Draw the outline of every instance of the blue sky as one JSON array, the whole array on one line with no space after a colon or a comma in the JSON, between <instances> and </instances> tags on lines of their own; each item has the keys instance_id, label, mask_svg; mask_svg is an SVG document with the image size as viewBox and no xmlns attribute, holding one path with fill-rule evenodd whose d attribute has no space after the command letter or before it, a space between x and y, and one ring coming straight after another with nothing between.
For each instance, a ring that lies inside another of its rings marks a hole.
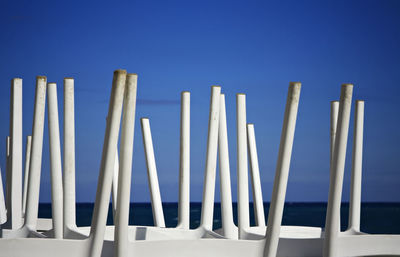
<instances>
[{"instance_id":1,"label":"blue sky","mask_svg":"<svg viewBox=\"0 0 400 257\"><path fill-rule=\"evenodd\" d=\"M338 99L341 83L354 83L354 99L365 99L365 121L362 201L400 201L400 162L399 103L400 59L400 1L273 1L269 2L241 1L108 1L0 1L0 97L2 107L0 111L0 163L5 181L5 139L8 134L10 80L15 77L23 77L23 136L31 134L35 80L36 75L46 75L49 82L57 82L59 91L60 125L62 134L62 82L64 77L74 76L76 93L76 162L77 200L83 202L94 201L113 71L122 68L138 75L138 101L135 131L131 200L137 202L149 201L145 161L139 121L139 117L149 117L150 121L163 201L177 202L178 191L180 91L191 90L191 201L201 201L204 172L210 86L218 83L226 95L233 196L236 200L236 159L235 93L247 93L247 121L255 124L264 200L269 201L271 194L288 82L302 81L302 89L286 201L327 201L329 173L329 101ZM40 201L50 202L50 189L48 131L46 119ZM346 167L343 199L348 201L351 160L352 130L351 124Z\"/></svg>"}]
</instances>

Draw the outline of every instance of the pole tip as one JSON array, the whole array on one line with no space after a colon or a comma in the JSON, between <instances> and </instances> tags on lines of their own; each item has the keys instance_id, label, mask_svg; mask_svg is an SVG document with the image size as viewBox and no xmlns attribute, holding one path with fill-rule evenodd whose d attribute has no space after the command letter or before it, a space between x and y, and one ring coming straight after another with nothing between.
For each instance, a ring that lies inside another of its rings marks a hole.
<instances>
[{"instance_id":1,"label":"pole tip","mask_svg":"<svg viewBox=\"0 0 400 257\"><path fill-rule=\"evenodd\" d=\"M123 69L118 69L114 71L114 74L117 75L122 75L127 73L127 71Z\"/></svg>"},{"instance_id":2,"label":"pole tip","mask_svg":"<svg viewBox=\"0 0 400 257\"><path fill-rule=\"evenodd\" d=\"M128 73L127 76L132 77L137 77L139 76L135 73ZM126 72L126 71L125 70L125 72Z\"/></svg>"},{"instance_id":3,"label":"pole tip","mask_svg":"<svg viewBox=\"0 0 400 257\"><path fill-rule=\"evenodd\" d=\"M56 83L54 82L48 82L47 85L50 86L56 86Z\"/></svg>"},{"instance_id":4,"label":"pole tip","mask_svg":"<svg viewBox=\"0 0 400 257\"><path fill-rule=\"evenodd\" d=\"M74 78L70 77L65 77L64 80L74 80Z\"/></svg>"},{"instance_id":5,"label":"pole tip","mask_svg":"<svg viewBox=\"0 0 400 257\"><path fill-rule=\"evenodd\" d=\"M47 81L47 77L45 76L37 76L36 79L39 80Z\"/></svg>"}]
</instances>

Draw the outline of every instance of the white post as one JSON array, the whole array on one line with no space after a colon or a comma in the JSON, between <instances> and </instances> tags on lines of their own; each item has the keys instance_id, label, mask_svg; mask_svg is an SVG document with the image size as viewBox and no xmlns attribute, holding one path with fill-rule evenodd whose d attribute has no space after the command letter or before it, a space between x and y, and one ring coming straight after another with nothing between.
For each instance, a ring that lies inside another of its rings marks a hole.
<instances>
[{"instance_id":1,"label":"white post","mask_svg":"<svg viewBox=\"0 0 400 257\"><path fill-rule=\"evenodd\" d=\"M220 96L221 88L218 86L212 86L211 91L211 98L209 116L208 132L207 147L206 158L205 173L203 193L200 227L210 231L213 229L213 218L215 186L217 159L218 135L219 118Z\"/></svg>"},{"instance_id":2,"label":"white post","mask_svg":"<svg viewBox=\"0 0 400 257\"><path fill-rule=\"evenodd\" d=\"M233 219L232 199L231 192L231 181L230 172L228 140L227 131L226 113L225 100L225 95L221 93L220 98L220 108L219 125L218 134L219 156L220 182L221 211L222 221L222 231L223 235L227 238L233 239L237 239L238 237Z\"/></svg>"},{"instance_id":3,"label":"white post","mask_svg":"<svg viewBox=\"0 0 400 257\"><path fill-rule=\"evenodd\" d=\"M26 147L25 161L24 178L23 197L22 208L22 212L23 216L25 216L26 208L26 201L28 184L29 172L30 159L31 149L31 144L32 138L31 136L27 136Z\"/></svg>"},{"instance_id":4,"label":"white post","mask_svg":"<svg viewBox=\"0 0 400 257\"><path fill-rule=\"evenodd\" d=\"M22 79L18 78L14 78L11 82L10 120L10 144L9 171L10 178L6 180L9 184L8 199L10 201L7 210L7 222L5 227L15 230L21 227L22 223L22 151Z\"/></svg>"},{"instance_id":5,"label":"white post","mask_svg":"<svg viewBox=\"0 0 400 257\"><path fill-rule=\"evenodd\" d=\"M68 229L76 229L75 186L75 127L74 104L74 78L64 78L64 131L63 138L64 136L63 144L63 191L64 199L63 203L64 237L68 233Z\"/></svg>"},{"instance_id":6,"label":"white post","mask_svg":"<svg viewBox=\"0 0 400 257\"><path fill-rule=\"evenodd\" d=\"M179 181L179 190L178 213L178 223L177 227L184 229L189 229L190 225L190 92L184 90L181 94L181 113L180 136L180 158Z\"/></svg>"},{"instance_id":7,"label":"white post","mask_svg":"<svg viewBox=\"0 0 400 257\"><path fill-rule=\"evenodd\" d=\"M148 177L152 208L154 225L157 227L165 227L165 223L162 204L160 190L158 180L156 165L152 140L150 126L148 118L141 118L141 124L146 160Z\"/></svg>"},{"instance_id":8,"label":"white post","mask_svg":"<svg viewBox=\"0 0 400 257\"><path fill-rule=\"evenodd\" d=\"M246 98L245 94L237 94L237 182L238 222L239 239L244 239L246 234L246 229L250 228L249 211L249 204L248 171L247 145L246 112Z\"/></svg>"},{"instance_id":9,"label":"white post","mask_svg":"<svg viewBox=\"0 0 400 257\"><path fill-rule=\"evenodd\" d=\"M282 131L279 150L276 170L273 189L267 224L266 241L264 256L271 257L276 257L277 252L281 225L284 205L289 171L296 123L300 93L301 89L301 83L297 82L290 82L284 116Z\"/></svg>"},{"instance_id":10,"label":"white post","mask_svg":"<svg viewBox=\"0 0 400 257\"><path fill-rule=\"evenodd\" d=\"M97 191L90 233L91 247L89 257L100 257L102 251L107 218L112 184L113 172L115 161L115 154L118 144L118 137L119 133L122 108L126 78L126 70L116 70L114 73L107 119L107 123L106 128L103 147L102 158L99 175Z\"/></svg>"},{"instance_id":11,"label":"white post","mask_svg":"<svg viewBox=\"0 0 400 257\"><path fill-rule=\"evenodd\" d=\"M334 149L336 136L337 126L338 115L339 107L339 101L331 101L331 106L330 125L330 162L332 162Z\"/></svg>"},{"instance_id":12,"label":"white post","mask_svg":"<svg viewBox=\"0 0 400 257\"><path fill-rule=\"evenodd\" d=\"M11 186L11 170L10 165L11 167L10 160L10 144L11 144L10 140L10 136L7 136L6 139L6 181L5 185L6 187L5 198L6 210L12 209L11 208L11 192L10 194ZM7 212L6 215L7 213L7 221L9 221L9 219L8 215L10 215L11 214ZM7 224L6 222L5 227L8 227L8 223Z\"/></svg>"},{"instance_id":13,"label":"white post","mask_svg":"<svg viewBox=\"0 0 400 257\"><path fill-rule=\"evenodd\" d=\"M118 149L115 154L114 170L113 174L112 191L112 206L114 221L114 225L115 223L116 214L117 206L118 186L119 180L118 181L119 174L119 164Z\"/></svg>"},{"instance_id":14,"label":"white post","mask_svg":"<svg viewBox=\"0 0 400 257\"><path fill-rule=\"evenodd\" d=\"M348 228L356 231L360 231L360 224L361 202L361 191L362 169L362 162L363 140L364 106L364 101L360 100L356 101L355 112L354 130L353 141L352 169L351 182L351 188L349 212L349 223Z\"/></svg>"},{"instance_id":15,"label":"white post","mask_svg":"<svg viewBox=\"0 0 400 257\"><path fill-rule=\"evenodd\" d=\"M337 237L339 236L340 228L340 209L345 162L347 142L352 98L353 86L352 84L343 84L341 89L339 109L337 131L333 156L330 174L330 180L329 193L325 229L325 235L323 251L323 256L328 257L337 256Z\"/></svg>"},{"instance_id":16,"label":"white post","mask_svg":"<svg viewBox=\"0 0 400 257\"><path fill-rule=\"evenodd\" d=\"M54 237L58 239L63 239L63 198L62 175L62 170L60 142L58 114L57 88L56 83L48 83L47 87L48 97L48 119L49 133L50 165L52 200L52 218Z\"/></svg>"},{"instance_id":17,"label":"white post","mask_svg":"<svg viewBox=\"0 0 400 257\"><path fill-rule=\"evenodd\" d=\"M255 222L256 226L265 227L265 219L263 202L262 191L260 176L259 166L257 152L256 142L255 135L254 124L247 124L247 128L248 144L250 160L251 174L252 183L253 201L254 208Z\"/></svg>"},{"instance_id":18,"label":"white post","mask_svg":"<svg viewBox=\"0 0 400 257\"><path fill-rule=\"evenodd\" d=\"M1 170L0 168L0 225L5 223L7 220L7 216L5 202L3 187L2 177Z\"/></svg>"},{"instance_id":19,"label":"white post","mask_svg":"<svg viewBox=\"0 0 400 257\"><path fill-rule=\"evenodd\" d=\"M133 143L134 135L135 112L136 104L137 80L137 74L128 74L126 80L124 99L120 146L121 160L121 165L119 165L120 170L119 172L117 206L115 218L114 245L115 244L114 250L115 256L119 257L128 256L129 254L128 236L129 216L130 195L132 164Z\"/></svg>"},{"instance_id":20,"label":"white post","mask_svg":"<svg viewBox=\"0 0 400 257\"><path fill-rule=\"evenodd\" d=\"M26 211L25 218L25 222L24 226L31 230L36 230L38 214L39 197L40 181L42 158L43 137L44 127L45 110L46 96L46 77L42 76L37 76L36 89L34 113L33 121L32 136L31 156L30 160L28 184L27 199Z\"/></svg>"}]
</instances>

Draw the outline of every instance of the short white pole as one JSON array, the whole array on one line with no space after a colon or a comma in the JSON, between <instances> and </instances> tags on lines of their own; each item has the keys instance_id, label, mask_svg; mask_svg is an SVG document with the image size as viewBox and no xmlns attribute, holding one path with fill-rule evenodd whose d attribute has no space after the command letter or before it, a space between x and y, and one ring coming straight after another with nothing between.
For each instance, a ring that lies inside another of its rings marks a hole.
<instances>
[{"instance_id":1,"label":"short white pole","mask_svg":"<svg viewBox=\"0 0 400 257\"><path fill-rule=\"evenodd\" d=\"M133 142L134 136L135 113L136 105L137 79L137 74L128 74L126 80L124 99L120 146L120 152L121 156L119 168L120 168L119 172L117 206L115 218L115 223L114 240L115 244L114 251L116 257L129 256L128 234L129 218L130 196L132 165Z\"/></svg>"},{"instance_id":2,"label":"short white pole","mask_svg":"<svg viewBox=\"0 0 400 257\"><path fill-rule=\"evenodd\" d=\"M100 257L102 251L107 219L112 183L115 160L115 154L117 150L121 116L126 78L126 70L116 70L114 73L107 119L103 148L102 157L100 168L96 198L92 220L90 235L91 244L89 257Z\"/></svg>"},{"instance_id":3,"label":"short white pole","mask_svg":"<svg viewBox=\"0 0 400 257\"><path fill-rule=\"evenodd\" d=\"M345 162L347 142L349 125L351 106L353 88L353 84L343 84L341 89L339 109L337 131L333 156L330 174L330 180L329 193L325 229L325 236L323 250L323 256L328 257L337 256L337 237L339 236L340 228L340 209Z\"/></svg>"},{"instance_id":4,"label":"short white pole","mask_svg":"<svg viewBox=\"0 0 400 257\"><path fill-rule=\"evenodd\" d=\"M179 190L178 213L178 223L177 227L184 229L189 229L190 225L190 92L185 91L181 93L181 113L180 136L180 159L179 182Z\"/></svg>"},{"instance_id":5,"label":"short white pole","mask_svg":"<svg viewBox=\"0 0 400 257\"><path fill-rule=\"evenodd\" d=\"M10 113L10 156L9 160L10 174L10 203L7 213L8 218L6 227L14 230L20 228L22 224L22 152L22 79L18 78L14 78L11 82L11 90Z\"/></svg>"},{"instance_id":6,"label":"short white pole","mask_svg":"<svg viewBox=\"0 0 400 257\"><path fill-rule=\"evenodd\" d=\"M208 134L206 156L205 174L203 190L202 205L200 227L210 231L213 229L213 221L214 201L217 159L218 135L219 117L220 97L221 87L217 86L212 86L211 91L211 98L209 115Z\"/></svg>"},{"instance_id":7,"label":"short white pole","mask_svg":"<svg viewBox=\"0 0 400 257\"><path fill-rule=\"evenodd\" d=\"M27 199L26 211L25 218L25 222L24 226L31 230L36 230L38 214L39 196L40 182L42 158L43 137L44 127L45 110L46 96L46 77L42 76L37 76L36 89L34 113L33 121L32 136L31 156L30 160L28 184Z\"/></svg>"},{"instance_id":8,"label":"short white pole","mask_svg":"<svg viewBox=\"0 0 400 257\"><path fill-rule=\"evenodd\" d=\"M1 168L0 171L0 225L5 223L7 220L7 214L4 195L3 184L2 179Z\"/></svg>"},{"instance_id":9,"label":"short white pole","mask_svg":"<svg viewBox=\"0 0 400 257\"><path fill-rule=\"evenodd\" d=\"M141 124L146 160L148 175L149 187L150 191L154 225L157 227L165 227L165 223L162 204L160 190L158 180L154 151L150 128L149 119L147 118L141 118Z\"/></svg>"},{"instance_id":10,"label":"short white pole","mask_svg":"<svg viewBox=\"0 0 400 257\"><path fill-rule=\"evenodd\" d=\"M262 191L260 176L259 166L257 152L256 142L255 135L254 124L247 124L248 145L249 151L250 161L252 185L253 199L255 222L256 226L265 227L265 219L263 202Z\"/></svg>"},{"instance_id":11,"label":"short white pole","mask_svg":"<svg viewBox=\"0 0 400 257\"><path fill-rule=\"evenodd\" d=\"M360 231L360 225L361 203L361 192L362 170L362 162L363 140L364 113L364 101L360 100L356 101L355 112L354 132L353 141L352 170L351 183L349 217L349 223L348 228L356 231Z\"/></svg>"},{"instance_id":12,"label":"short white pole","mask_svg":"<svg viewBox=\"0 0 400 257\"><path fill-rule=\"evenodd\" d=\"M220 182L220 188L222 225L222 229L223 235L227 238L233 239L237 239L238 237L233 219L232 199L231 192L231 179L230 175L229 152L228 144L227 127L226 116L225 95L221 93L220 98L220 106L219 127L218 134L219 156Z\"/></svg>"},{"instance_id":13,"label":"short white pole","mask_svg":"<svg viewBox=\"0 0 400 257\"><path fill-rule=\"evenodd\" d=\"M336 136L337 126L338 115L339 109L339 101L331 101L331 106L330 125L330 162L332 162L334 149Z\"/></svg>"},{"instance_id":14,"label":"short white pole","mask_svg":"<svg viewBox=\"0 0 400 257\"><path fill-rule=\"evenodd\" d=\"M24 177L23 198L22 207L22 212L23 216L25 216L26 208L26 201L28 184L29 172L30 159L31 149L31 143L32 137L27 135L26 146L25 162Z\"/></svg>"},{"instance_id":15,"label":"short white pole","mask_svg":"<svg viewBox=\"0 0 400 257\"><path fill-rule=\"evenodd\" d=\"M277 254L280 231L286 192L288 178L295 131L301 87L301 83L297 82L291 82L289 86L281 136L276 170L272 195L267 224L266 241L264 256L271 257L275 257Z\"/></svg>"},{"instance_id":16,"label":"short white pole","mask_svg":"<svg viewBox=\"0 0 400 257\"><path fill-rule=\"evenodd\" d=\"M61 151L60 142L58 112L57 89L56 83L48 83L47 87L48 97L48 119L49 133L50 165L52 200L52 218L54 237L58 239L63 239L63 197L62 174Z\"/></svg>"},{"instance_id":17,"label":"short white pole","mask_svg":"<svg viewBox=\"0 0 400 257\"><path fill-rule=\"evenodd\" d=\"M112 206L114 221L115 223L117 205L118 187L119 168L119 164L118 149L115 154L114 170L113 174L112 191Z\"/></svg>"},{"instance_id":18,"label":"short white pole","mask_svg":"<svg viewBox=\"0 0 400 257\"><path fill-rule=\"evenodd\" d=\"M245 238L246 233L246 229L250 228L249 209L249 199L248 176L248 167L247 148L246 107L246 98L245 94L237 94L237 181L238 215L238 219L239 239Z\"/></svg>"},{"instance_id":19,"label":"short white pole","mask_svg":"<svg viewBox=\"0 0 400 257\"><path fill-rule=\"evenodd\" d=\"M75 126L74 103L74 78L64 78L64 128L63 135L64 139L63 152L63 191L64 199L63 204L64 234L68 233L68 229L76 229L75 184Z\"/></svg>"}]
</instances>

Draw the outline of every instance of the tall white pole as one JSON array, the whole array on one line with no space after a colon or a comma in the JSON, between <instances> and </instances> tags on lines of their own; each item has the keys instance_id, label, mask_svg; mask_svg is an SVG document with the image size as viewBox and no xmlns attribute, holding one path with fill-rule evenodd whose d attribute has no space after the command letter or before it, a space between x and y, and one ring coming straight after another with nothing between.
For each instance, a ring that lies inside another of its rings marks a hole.
<instances>
[{"instance_id":1,"label":"tall white pole","mask_svg":"<svg viewBox=\"0 0 400 257\"><path fill-rule=\"evenodd\" d=\"M250 160L251 173L252 185L254 212L255 218L255 222L256 226L265 227L265 219L263 202L262 191L260 176L259 166L257 152L256 142L255 135L254 124L247 124L247 128L248 144Z\"/></svg>"},{"instance_id":2,"label":"tall white pole","mask_svg":"<svg viewBox=\"0 0 400 257\"><path fill-rule=\"evenodd\" d=\"M7 221L7 217L5 201L3 187L2 177L1 170L0 168L0 225L3 224Z\"/></svg>"},{"instance_id":3,"label":"tall white pole","mask_svg":"<svg viewBox=\"0 0 400 257\"><path fill-rule=\"evenodd\" d=\"M264 256L271 257L276 257L277 252L281 225L284 205L289 171L292 151L294 138L295 129L301 88L301 83L297 82L291 82L289 86L283 124L279 150L276 170L273 189L267 224L266 241Z\"/></svg>"},{"instance_id":4,"label":"tall white pole","mask_svg":"<svg viewBox=\"0 0 400 257\"><path fill-rule=\"evenodd\" d=\"M227 238L233 239L237 239L238 237L237 231L233 219L232 199L231 192L231 181L230 172L228 140L227 131L226 112L225 99L225 95L221 93L220 98L220 106L219 127L218 134L219 156L220 182L221 211L222 221L222 231L223 235Z\"/></svg>"},{"instance_id":5,"label":"tall white pole","mask_svg":"<svg viewBox=\"0 0 400 257\"><path fill-rule=\"evenodd\" d=\"M237 94L237 181L238 215L238 219L239 239L245 238L246 233L246 229L250 228L249 211L249 199L248 176L248 167L247 148L246 107L246 98L245 94Z\"/></svg>"},{"instance_id":6,"label":"tall white pole","mask_svg":"<svg viewBox=\"0 0 400 257\"><path fill-rule=\"evenodd\" d=\"M218 136L219 117L220 97L221 88L218 86L212 86L211 91L211 97L209 117L208 131L207 148L206 157L205 174L203 191L202 206L201 214L200 227L210 231L213 229L213 219L215 186L216 174L217 158Z\"/></svg>"},{"instance_id":7,"label":"tall white pole","mask_svg":"<svg viewBox=\"0 0 400 257\"><path fill-rule=\"evenodd\" d=\"M74 78L64 78L64 126L63 135L64 139L63 152L63 192L64 198L63 205L64 233L64 237L68 233L68 229L74 230L76 227L75 186L75 126L74 103Z\"/></svg>"},{"instance_id":8,"label":"tall white pole","mask_svg":"<svg viewBox=\"0 0 400 257\"><path fill-rule=\"evenodd\" d=\"M135 114L136 104L137 82L137 74L128 74L126 80L124 99L120 146L121 157L119 166L120 168L118 181L117 206L115 218L114 244L115 242L114 252L116 257L122 257L129 256L128 234L129 216L130 195L132 164L133 143L134 135Z\"/></svg>"},{"instance_id":9,"label":"tall white pole","mask_svg":"<svg viewBox=\"0 0 400 257\"><path fill-rule=\"evenodd\" d=\"M9 198L10 202L7 211L7 223L5 227L15 230L21 227L22 223L22 151L22 79L18 78L14 78L11 82L11 90L10 113L10 145L9 168L10 180L6 179L10 183L9 188Z\"/></svg>"},{"instance_id":10,"label":"tall white pole","mask_svg":"<svg viewBox=\"0 0 400 257\"><path fill-rule=\"evenodd\" d=\"M330 180L329 193L325 229L325 236L323 250L323 256L328 257L337 256L337 237L339 236L340 228L340 209L345 162L347 142L349 125L351 106L353 88L353 84L343 84L341 89L339 109L337 131L333 156L330 174Z\"/></svg>"},{"instance_id":11,"label":"tall white pole","mask_svg":"<svg viewBox=\"0 0 400 257\"><path fill-rule=\"evenodd\" d=\"M63 239L63 197L62 174L61 151L60 142L58 112L57 89L56 83L48 83L47 87L48 97L48 123L49 129L50 161L50 165L52 200L52 218L54 237L58 239Z\"/></svg>"},{"instance_id":12,"label":"tall white pole","mask_svg":"<svg viewBox=\"0 0 400 257\"><path fill-rule=\"evenodd\" d=\"M115 154L117 150L121 116L126 78L126 70L116 70L114 73L109 106L103 147L102 158L100 169L94 209L90 233L91 247L89 257L100 257L103 246L104 237L106 226L111 191L115 158Z\"/></svg>"},{"instance_id":13,"label":"tall white pole","mask_svg":"<svg viewBox=\"0 0 400 257\"><path fill-rule=\"evenodd\" d=\"M26 208L26 201L28 184L29 172L30 159L31 149L31 143L32 137L27 135L26 146L25 162L24 177L23 198L22 203L22 212L23 216L25 216Z\"/></svg>"},{"instance_id":14,"label":"tall white pole","mask_svg":"<svg viewBox=\"0 0 400 257\"><path fill-rule=\"evenodd\" d=\"M11 208L11 191L10 193L11 187L11 177L10 151L10 146L11 142L10 140L10 136L7 136L6 139L6 181L5 185L6 187L5 198L6 210L10 210ZM7 212L7 222L4 227L8 227L10 218L8 216L11 214Z\"/></svg>"},{"instance_id":15,"label":"tall white pole","mask_svg":"<svg viewBox=\"0 0 400 257\"><path fill-rule=\"evenodd\" d=\"M180 158L179 181L179 190L178 213L178 223L177 227L185 229L189 229L190 225L190 92L184 90L181 94L181 106L180 141Z\"/></svg>"},{"instance_id":16,"label":"tall white pole","mask_svg":"<svg viewBox=\"0 0 400 257\"><path fill-rule=\"evenodd\" d=\"M43 137L45 112L46 94L46 77L38 75L36 85L35 101L33 122L32 135L32 141L28 183L27 200L25 219L25 223L24 226L30 230L36 230L38 213L40 182L42 158Z\"/></svg>"},{"instance_id":17,"label":"tall white pole","mask_svg":"<svg viewBox=\"0 0 400 257\"><path fill-rule=\"evenodd\" d=\"M119 173L119 164L118 149L115 154L114 170L113 174L112 191L112 206L114 221L115 223L117 205L118 187L119 179L118 181Z\"/></svg>"},{"instance_id":18,"label":"tall white pole","mask_svg":"<svg viewBox=\"0 0 400 257\"><path fill-rule=\"evenodd\" d=\"M157 173L153 144L151 134L150 126L148 118L141 118L141 125L146 159L148 175L149 187L150 191L154 225L157 227L165 227L165 222L164 217L161 197Z\"/></svg>"},{"instance_id":19,"label":"tall white pole","mask_svg":"<svg viewBox=\"0 0 400 257\"><path fill-rule=\"evenodd\" d=\"M353 143L352 167L351 184L350 200L349 217L349 223L348 228L356 231L360 231L360 225L361 203L361 192L362 170L362 159L363 143L364 109L364 101L358 100L356 101L355 112L354 130Z\"/></svg>"}]
</instances>

